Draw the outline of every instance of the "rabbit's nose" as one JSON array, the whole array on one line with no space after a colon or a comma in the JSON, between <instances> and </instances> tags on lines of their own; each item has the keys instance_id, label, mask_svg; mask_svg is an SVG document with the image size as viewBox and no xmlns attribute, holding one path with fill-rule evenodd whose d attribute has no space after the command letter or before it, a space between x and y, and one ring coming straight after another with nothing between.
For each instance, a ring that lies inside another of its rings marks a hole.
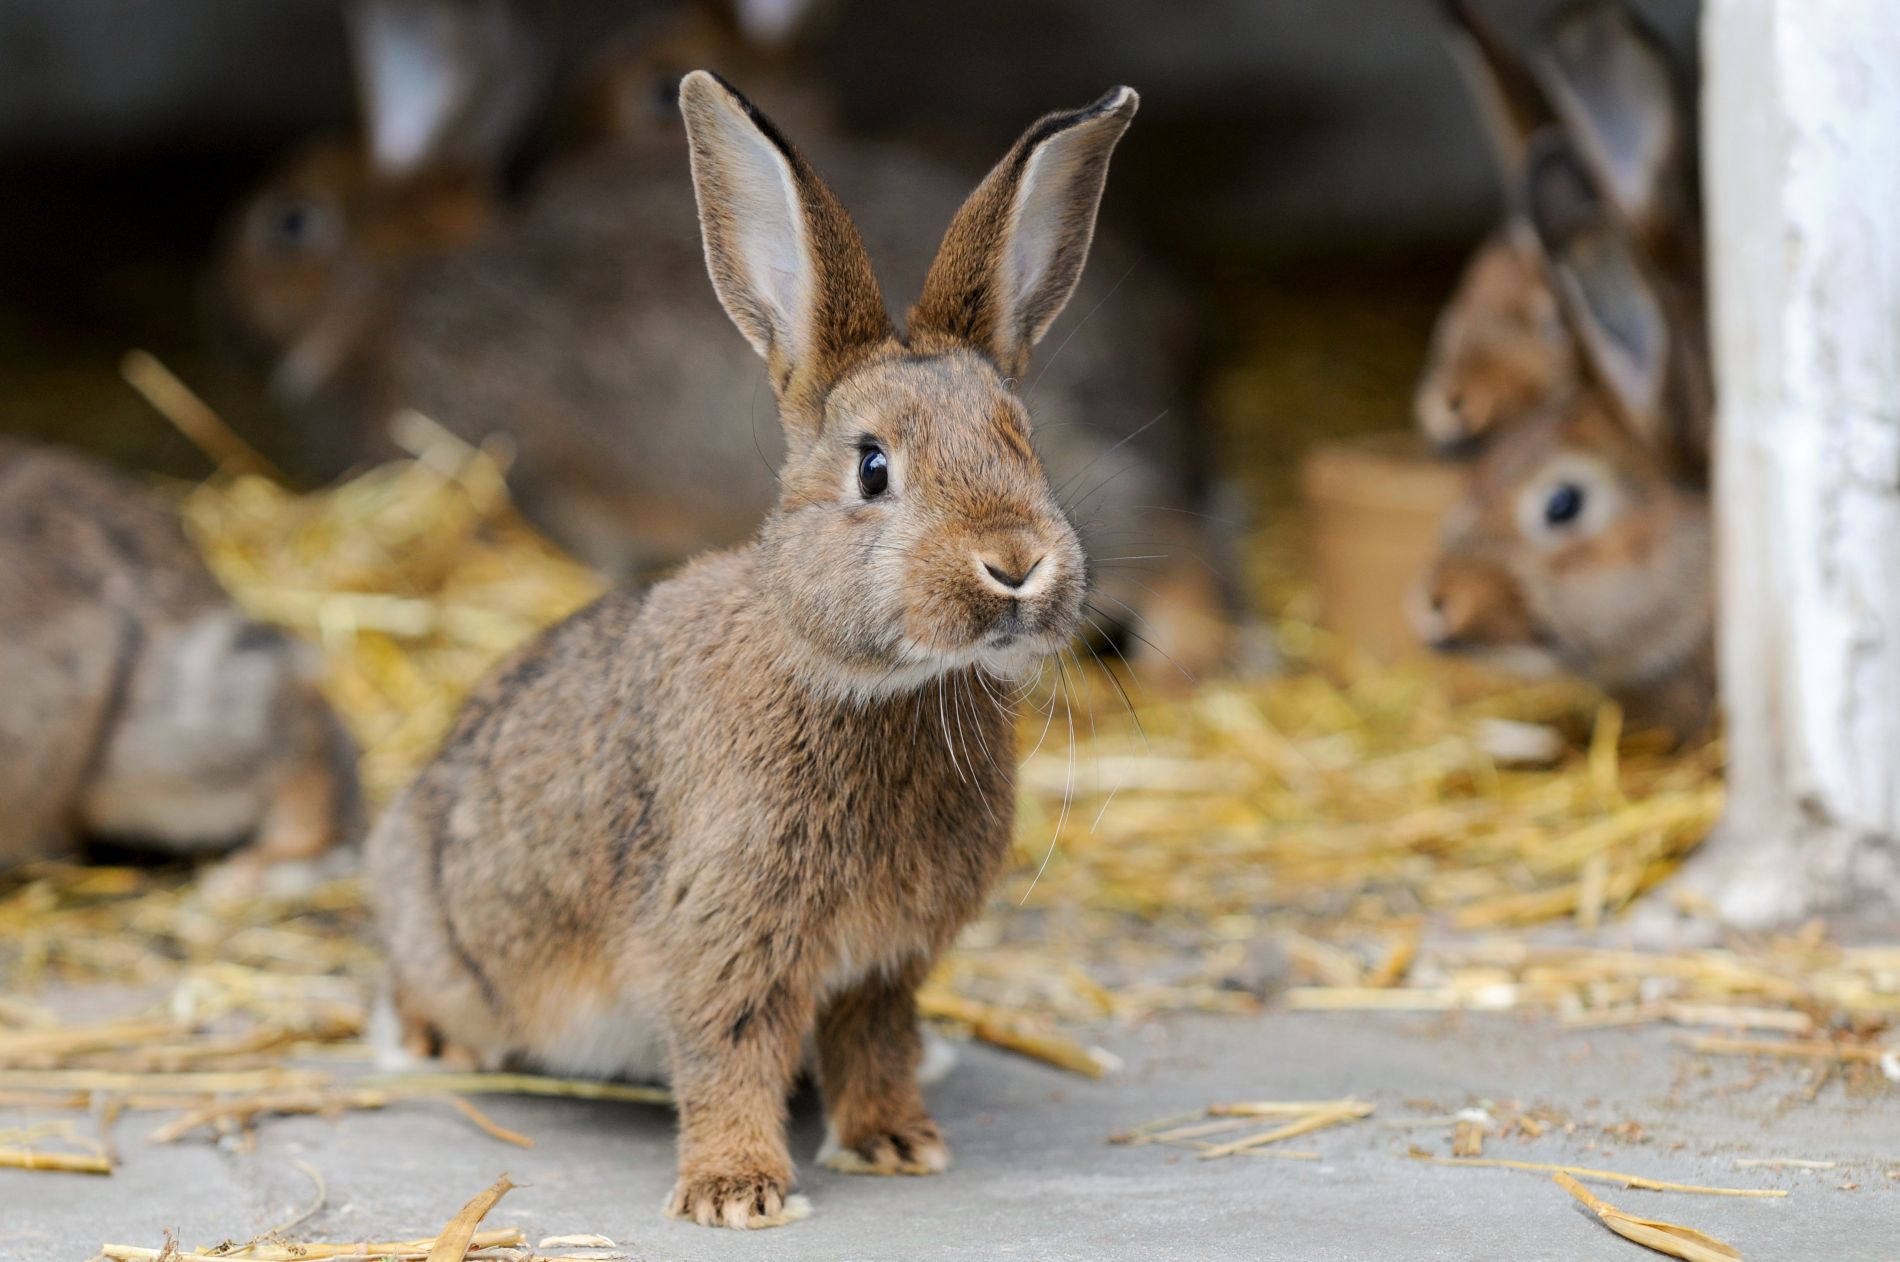
<instances>
[{"instance_id":1,"label":"rabbit's nose","mask_svg":"<svg viewBox=\"0 0 1900 1262\"><path fill-rule=\"evenodd\" d=\"M1019 598L1031 595L1043 585L1042 581L1046 574L1045 557L1040 555L1026 561L1020 555L978 557L979 568L991 587L1008 596Z\"/></svg>"}]
</instances>

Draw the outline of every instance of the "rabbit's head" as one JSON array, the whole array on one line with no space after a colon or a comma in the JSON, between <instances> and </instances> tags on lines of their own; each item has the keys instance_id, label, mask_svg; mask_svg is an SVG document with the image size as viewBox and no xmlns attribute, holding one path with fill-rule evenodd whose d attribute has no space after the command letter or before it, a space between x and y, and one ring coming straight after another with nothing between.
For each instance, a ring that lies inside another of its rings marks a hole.
<instances>
[{"instance_id":1,"label":"rabbit's head","mask_svg":"<svg viewBox=\"0 0 1900 1262\"><path fill-rule=\"evenodd\" d=\"M1463 501L1447 517L1442 553L1417 596L1414 620L1423 639L1441 649L1479 651L1519 665L1532 661L1569 667L1628 699L1667 694L1668 712L1657 717L1686 734L1706 724L1714 702L1711 676L1713 566L1707 480L1709 399L1693 306L1671 293L1622 221L1608 214L1588 170L1559 138L1551 137L1528 159L1526 204L1557 295L1588 372L1572 391L1487 437Z\"/></svg>"},{"instance_id":2,"label":"rabbit's head","mask_svg":"<svg viewBox=\"0 0 1900 1262\"><path fill-rule=\"evenodd\" d=\"M1415 391L1415 421L1435 447L1458 450L1500 425L1509 424L1574 389L1580 370L1577 350L1535 251L1527 247L1520 232L1507 227L1490 236L1469 262L1452 297L1434 325L1426 368Z\"/></svg>"},{"instance_id":3,"label":"rabbit's head","mask_svg":"<svg viewBox=\"0 0 1900 1262\"><path fill-rule=\"evenodd\" d=\"M912 687L951 669L973 665L1012 675L1067 644L1078 627L1087 575L1082 549L1032 446L1028 414L1013 388L1034 346L1066 303L1083 267L1112 150L1136 110L1136 93L1119 87L1085 110L1050 115L1027 131L955 215L901 336L888 315L856 228L801 154L734 89L708 72L688 74L681 89L709 271L728 314L766 362L788 443L778 504L761 531L760 553L769 596L833 685L862 696Z\"/></svg>"},{"instance_id":4,"label":"rabbit's head","mask_svg":"<svg viewBox=\"0 0 1900 1262\"><path fill-rule=\"evenodd\" d=\"M1649 448L1631 436L1602 392L1587 387L1571 398L1495 434L1473 469L1466 497L1446 519L1442 551L1420 591L1414 614L1420 636L1439 650L1477 653L1512 668L1559 667L1573 669L1613 691L1637 689L1669 677L1706 653L1711 631L1711 558L1708 504L1704 492L1678 482Z\"/></svg>"},{"instance_id":5,"label":"rabbit's head","mask_svg":"<svg viewBox=\"0 0 1900 1262\"><path fill-rule=\"evenodd\" d=\"M461 247L485 231L495 214L501 161L532 97L534 59L525 45L522 22L505 0L377 0L351 8L350 36L364 132L361 140L319 142L285 162L238 209L228 228L212 280L214 312L230 334L267 366L275 394L299 404L324 388L373 334L392 281L412 260Z\"/></svg>"}]
</instances>

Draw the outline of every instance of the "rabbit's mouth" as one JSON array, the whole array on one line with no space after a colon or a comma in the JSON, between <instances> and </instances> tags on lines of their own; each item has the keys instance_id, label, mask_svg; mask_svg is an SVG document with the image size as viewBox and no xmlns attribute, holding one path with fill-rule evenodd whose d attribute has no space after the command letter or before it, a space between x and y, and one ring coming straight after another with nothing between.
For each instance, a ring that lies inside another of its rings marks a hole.
<instances>
[{"instance_id":1,"label":"rabbit's mouth","mask_svg":"<svg viewBox=\"0 0 1900 1262\"><path fill-rule=\"evenodd\" d=\"M1010 679L1019 678L1037 668L1047 659L1062 651L1072 637L1047 630L1033 629L1019 622L1015 626L999 629L987 637L969 654L970 664L978 666L992 675Z\"/></svg>"}]
</instances>

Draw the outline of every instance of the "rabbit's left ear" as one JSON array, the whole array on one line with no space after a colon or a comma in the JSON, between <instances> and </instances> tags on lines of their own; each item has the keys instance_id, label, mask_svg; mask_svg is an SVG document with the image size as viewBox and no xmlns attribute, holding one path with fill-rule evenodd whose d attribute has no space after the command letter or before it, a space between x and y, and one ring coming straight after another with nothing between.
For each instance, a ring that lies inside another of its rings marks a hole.
<instances>
[{"instance_id":1,"label":"rabbit's left ear","mask_svg":"<svg viewBox=\"0 0 1900 1262\"><path fill-rule=\"evenodd\" d=\"M813 427L819 419L809 404L850 367L859 352L888 338L893 331L867 254L854 224L803 157L764 115L719 77L701 69L685 76L680 91L705 252L713 284L727 313L767 363L785 425L795 432Z\"/></svg>"},{"instance_id":2,"label":"rabbit's left ear","mask_svg":"<svg viewBox=\"0 0 1900 1262\"><path fill-rule=\"evenodd\" d=\"M1557 118L1535 76L1477 5L1476 0L1440 0L1448 25L1446 42L1483 123L1496 166L1504 179L1507 202L1515 198L1528 146L1540 130L1555 123Z\"/></svg>"},{"instance_id":3,"label":"rabbit's left ear","mask_svg":"<svg viewBox=\"0 0 1900 1262\"><path fill-rule=\"evenodd\" d=\"M1083 110L1049 115L1031 127L977 188L954 217L909 319L911 338L940 336L967 343L987 353L1006 376L1020 376L1032 349L1066 304L1080 277L1092 237L1112 151L1137 110L1139 98L1131 88L1117 87Z\"/></svg>"}]
</instances>

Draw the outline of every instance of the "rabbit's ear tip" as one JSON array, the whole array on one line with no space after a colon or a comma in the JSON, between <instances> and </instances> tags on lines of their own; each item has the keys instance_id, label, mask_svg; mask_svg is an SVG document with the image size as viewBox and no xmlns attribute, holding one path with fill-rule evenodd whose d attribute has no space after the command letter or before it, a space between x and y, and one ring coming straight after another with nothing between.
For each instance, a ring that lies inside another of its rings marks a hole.
<instances>
[{"instance_id":1,"label":"rabbit's ear tip","mask_svg":"<svg viewBox=\"0 0 1900 1262\"><path fill-rule=\"evenodd\" d=\"M680 82L679 97L682 107L693 105L714 106L728 102L744 107L744 99L732 85L715 72L703 69L695 69L684 75Z\"/></svg>"},{"instance_id":2,"label":"rabbit's ear tip","mask_svg":"<svg viewBox=\"0 0 1900 1262\"><path fill-rule=\"evenodd\" d=\"M1139 94L1133 89L1125 85L1117 85L1105 93L1098 106L1101 112L1131 115L1137 110L1140 101Z\"/></svg>"}]
</instances>

